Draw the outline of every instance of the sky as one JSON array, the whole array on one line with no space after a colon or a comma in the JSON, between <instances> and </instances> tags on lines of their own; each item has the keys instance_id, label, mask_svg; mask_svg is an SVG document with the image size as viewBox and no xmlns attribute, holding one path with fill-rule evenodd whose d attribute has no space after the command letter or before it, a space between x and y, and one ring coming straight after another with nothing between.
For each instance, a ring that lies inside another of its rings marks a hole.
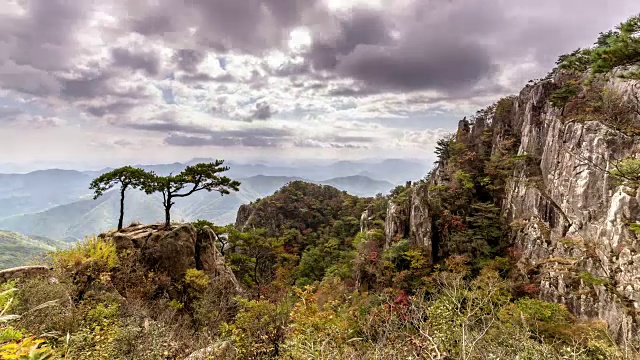
<instances>
[{"instance_id":1,"label":"sky","mask_svg":"<svg viewBox=\"0 0 640 360\"><path fill-rule=\"evenodd\" d=\"M435 140L455 129L458 120L506 95L517 93L529 80L546 76L559 55L592 44L598 35L640 11L638 0L157 0L0 0L0 171L18 171L49 167L96 168L134 163L166 163L204 157L244 161L287 161L309 159L412 158L431 159Z\"/></svg>"}]
</instances>

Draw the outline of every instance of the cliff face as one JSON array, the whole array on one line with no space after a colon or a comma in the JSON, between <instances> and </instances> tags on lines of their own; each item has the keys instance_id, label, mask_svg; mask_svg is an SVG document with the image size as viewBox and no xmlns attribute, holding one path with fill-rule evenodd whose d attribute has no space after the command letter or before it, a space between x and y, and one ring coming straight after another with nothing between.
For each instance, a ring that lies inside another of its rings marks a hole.
<instances>
[{"instance_id":1,"label":"cliff face","mask_svg":"<svg viewBox=\"0 0 640 360\"><path fill-rule=\"evenodd\" d=\"M515 140L518 155L526 155L534 160L525 167L514 170L505 185L499 202L502 215L510 225L513 248L517 260L518 278L540 288L539 295L542 299L566 304L573 313L582 318L605 320L618 342L640 337L637 312L640 308L640 244L636 236L629 228L629 223L640 221L640 189L628 189L616 184L608 172L616 160L640 154L640 141L637 136L628 136L595 119L587 121L568 121L560 115L562 111L551 106L550 97L556 87L557 78L524 88L518 96L510 100L509 116L477 121L472 126L465 120L461 121L456 137L458 141L471 142L481 137L486 127L491 126L491 149L476 149L496 153L507 137ZM407 207L389 206L386 231L387 242L392 242L399 237L408 238L428 246L435 242L434 252L438 246L432 235L432 220L428 204L429 188L442 180L440 172L447 164L439 163L427 184L421 183L411 189L410 203ZM604 86L627 96L638 92L640 81L623 81L612 76Z\"/></svg>"},{"instance_id":2,"label":"cliff face","mask_svg":"<svg viewBox=\"0 0 640 360\"><path fill-rule=\"evenodd\" d=\"M541 297L546 300L564 303L574 314L586 318L596 318L607 321L611 331L620 341L639 337L636 311L640 308L640 288L640 245L627 224L640 221L640 193L634 189L627 189L615 185L608 173L614 161L640 153L640 141L610 128L601 122L562 123L557 110L552 110L548 103L548 94L541 86L520 94L524 106L522 119L516 119L521 130L519 154L529 153L541 159L539 165L543 183L537 188L526 185L529 179L523 174L517 174L509 183L503 209L509 220L519 222L520 229L514 230L515 243L524 277L539 284ZM631 90L637 83L611 80L608 86L623 91ZM526 274L526 270L533 271L533 276Z\"/></svg>"}]
</instances>

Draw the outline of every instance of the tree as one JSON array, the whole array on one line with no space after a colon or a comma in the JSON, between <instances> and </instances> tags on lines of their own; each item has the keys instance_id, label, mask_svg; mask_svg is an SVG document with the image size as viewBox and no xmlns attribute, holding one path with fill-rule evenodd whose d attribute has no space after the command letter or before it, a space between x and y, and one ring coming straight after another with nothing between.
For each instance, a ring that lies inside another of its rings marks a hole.
<instances>
[{"instance_id":1,"label":"tree","mask_svg":"<svg viewBox=\"0 0 640 360\"><path fill-rule=\"evenodd\" d=\"M170 227L170 212L171 208L175 203L172 201L176 198L181 198L189 196L198 191L216 191L223 195L230 194L231 191L239 191L240 182L218 174L229 170L229 167L223 166L224 160L216 160L215 162L209 163L202 163L186 167L182 172L176 175L162 176L155 176L145 187L146 193L161 192L163 196L163 205L165 209L165 225Z\"/></svg>"},{"instance_id":2,"label":"tree","mask_svg":"<svg viewBox=\"0 0 640 360\"><path fill-rule=\"evenodd\" d=\"M111 171L100 176L92 181L89 188L94 191L94 199L96 199L118 184L120 184L120 212L118 226L117 230L121 230L123 226L125 192L129 188L143 188L147 186L155 175L142 169L126 166Z\"/></svg>"},{"instance_id":3,"label":"tree","mask_svg":"<svg viewBox=\"0 0 640 360\"><path fill-rule=\"evenodd\" d=\"M559 89L552 93L549 100L552 106L561 110L560 116L564 116L566 105L579 94L580 90L581 90L579 86L574 83L575 82L570 81L569 83L564 85Z\"/></svg>"}]
</instances>

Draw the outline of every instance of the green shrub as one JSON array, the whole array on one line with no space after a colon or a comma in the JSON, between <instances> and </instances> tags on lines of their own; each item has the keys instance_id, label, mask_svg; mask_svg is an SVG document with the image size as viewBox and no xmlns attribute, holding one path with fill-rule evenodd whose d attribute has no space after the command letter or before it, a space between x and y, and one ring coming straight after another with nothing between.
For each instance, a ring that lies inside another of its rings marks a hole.
<instances>
[{"instance_id":1,"label":"green shrub","mask_svg":"<svg viewBox=\"0 0 640 360\"><path fill-rule=\"evenodd\" d=\"M285 302L279 303L274 303L263 300L248 300L241 298L236 298L239 308L234 322L221 324L222 335L231 339L234 345L238 348L238 352L241 358L246 359L253 359L274 358L278 357L280 350L285 338L285 329L288 321L290 305Z\"/></svg>"},{"instance_id":2,"label":"green shrub","mask_svg":"<svg viewBox=\"0 0 640 360\"><path fill-rule=\"evenodd\" d=\"M210 277L202 270L192 269L187 269L185 276L185 281L187 285L194 289L198 291L204 291L211 281Z\"/></svg>"},{"instance_id":3,"label":"green shrub","mask_svg":"<svg viewBox=\"0 0 640 360\"><path fill-rule=\"evenodd\" d=\"M628 157L619 161L615 161L611 163L612 168L609 173L616 181L620 185L626 186L637 190L640 186L640 159L630 158L632 157Z\"/></svg>"},{"instance_id":4,"label":"green shrub","mask_svg":"<svg viewBox=\"0 0 640 360\"><path fill-rule=\"evenodd\" d=\"M12 327L8 327L4 328L0 328L0 344L8 342L17 341L23 338L24 337L24 333L20 330Z\"/></svg>"},{"instance_id":5,"label":"green shrub","mask_svg":"<svg viewBox=\"0 0 640 360\"><path fill-rule=\"evenodd\" d=\"M96 273L103 272L107 272L113 269L119 262L117 250L113 242L95 237L88 238L78 244L73 248L65 250L60 250L52 254L54 264L61 269L73 270L79 270L88 264Z\"/></svg>"}]
</instances>

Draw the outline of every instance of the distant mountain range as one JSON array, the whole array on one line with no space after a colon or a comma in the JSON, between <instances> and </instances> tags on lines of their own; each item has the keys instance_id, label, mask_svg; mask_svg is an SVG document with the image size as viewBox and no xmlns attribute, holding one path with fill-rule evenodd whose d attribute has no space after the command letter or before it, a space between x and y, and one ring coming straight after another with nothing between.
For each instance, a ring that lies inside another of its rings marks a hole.
<instances>
[{"instance_id":1,"label":"distant mountain range","mask_svg":"<svg viewBox=\"0 0 640 360\"><path fill-rule=\"evenodd\" d=\"M243 164L226 161L225 165L231 168L226 174L234 178L246 178L259 175L274 176L297 177L315 181L323 181L323 180L357 175L390 182L394 184L399 184L409 180L416 180L424 176L429 170L429 166L422 162L400 159L387 159L380 162L340 161L328 164L320 164L312 163L293 166L277 166L262 164ZM161 175L175 174L183 170L185 166L197 163L214 161L214 159L204 158L198 158L185 163L180 163L153 165L134 165L147 170L153 171ZM91 177L95 177L113 169L108 168L98 171L84 171L83 173Z\"/></svg>"},{"instance_id":2,"label":"distant mountain range","mask_svg":"<svg viewBox=\"0 0 640 360\"><path fill-rule=\"evenodd\" d=\"M93 171L80 171L51 169L24 174L0 174L0 229L7 229L15 232L65 241L74 241L116 227L119 208L119 194L115 191L109 192L97 200L93 200L88 185L93 178L109 170ZM275 167L261 164L251 165L231 163L227 175L240 180L242 184L239 192L224 196L217 193L198 192L187 198L178 199L172 211L172 219L180 221L208 220L220 225L234 223L239 206L272 194L291 181L300 180L331 186L358 196L373 196L379 193L387 194L394 186L407 180L417 179L426 172L423 164L402 160L386 160L377 164L343 161L323 166ZM157 193L150 196L136 190L127 192L125 207L125 224L135 221L146 223L158 222L164 218L161 197ZM208 161L211 159L196 159L186 164L137 165L163 175L180 172L189 164Z\"/></svg>"}]
</instances>

